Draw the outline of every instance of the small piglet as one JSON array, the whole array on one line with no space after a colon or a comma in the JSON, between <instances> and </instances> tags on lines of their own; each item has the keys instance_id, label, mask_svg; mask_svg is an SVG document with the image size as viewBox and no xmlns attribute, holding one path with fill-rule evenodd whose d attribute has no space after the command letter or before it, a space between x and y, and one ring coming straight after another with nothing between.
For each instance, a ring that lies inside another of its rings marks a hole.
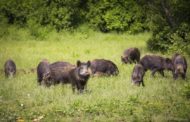
<instances>
[{"instance_id":1,"label":"small piglet","mask_svg":"<svg viewBox=\"0 0 190 122\"><path fill-rule=\"evenodd\" d=\"M90 66L92 73L93 76L105 76L118 75L119 73L118 66L117 68L116 63L115 65L112 61L104 59L95 59L91 61L91 66Z\"/></svg>"},{"instance_id":2,"label":"small piglet","mask_svg":"<svg viewBox=\"0 0 190 122\"><path fill-rule=\"evenodd\" d=\"M6 78L7 77L11 77L15 76L16 72L16 66L15 62L11 59L10 59L6 61L4 65L4 70Z\"/></svg>"},{"instance_id":3,"label":"small piglet","mask_svg":"<svg viewBox=\"0 0 190 122\"><path fill-rule=\"evenodd\" d=\"M130 63L138 63L140 60L140 52L138 48L131 48L127 49L124 51L122 56L121 57L121 62L127 64L128 63L132 64Z\"/></svg>"}]
</instances>

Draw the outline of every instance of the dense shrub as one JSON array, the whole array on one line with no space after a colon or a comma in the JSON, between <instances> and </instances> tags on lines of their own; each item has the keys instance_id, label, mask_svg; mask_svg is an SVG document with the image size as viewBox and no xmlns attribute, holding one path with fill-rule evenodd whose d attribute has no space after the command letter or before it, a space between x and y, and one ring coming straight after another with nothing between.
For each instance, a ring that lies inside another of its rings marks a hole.
<instances>
[{"instance_id":1,"label":"dense shrub","mask_svg":"<svg viewBox=\"0 0 190 122\"><path fill-rule=\"evenodd\" d=\"M80 5L82 4L80 0L68 0L64 1L60 0L45 0L47 1L39 0L30 1L20 0L9 0L5 1L1 1L0 6L2 14L7 18L9 24L27 25L27 22L32 20L38 24L45 25L50 25L56 28L58 31L65 28L65 29L74 27L79 23L81 22L80 18L81 19L83 12L78 9L80 9Z\"/></svg>"},{"instance_id":2,"label":"dense shrub","mask_svg":"<svg viewBox=\"0 0 190 122\"><path fill-rule=\"evenodd\" d=\"M112 1L108 0L101 1L97 0L98 1L93 1L89 2L89 11L87 15L87 19L88 19L91 26L99 29L104 32L116 30L117 31L129 31L134 33L135 32L142 32L145 28L145 23L144 25L145 19L145 15L141 9L136 3L135 1L131 0L126 1L110 0Z\"/></svg>"},{"instance_id":3,"label":"dense shrub","mask_svg":"<svg viewBox=\"0 0 190 122\"><path fill-rule=\"evenodd\" d=\"M97 28L104 32L106 31L110 31L114 30L119 31L124 31L129 30L132 32L141 32L145 29L144 22L145 18L143 12L139 6L137 5L135 1L131 0L127 1L109 0L99 1L89 0L80 1L82 0L45 0L47 1L39 0L30 1L20 0L3 0L0 4L0 9L2 13L7 19L10 24L15 24L23 25L27 24L27 22L32 20L39 24L44 25L50 25L54 27L58 30L72 28L88 20L89 23L92 27Z\"/></svg>"},{"instance_id":4,"label":"dense shrub","mask_svg":"<svg viewBox=\"0 0 190 122\"><path fill-rule=\"evenodd\" d=\"M164 53L165 52L174 52L185 53L185 52L190 55L190 29L188 24L186 23L182 23L180 26L174 29L171 29L171 28L167 26L163 27L163 29L159 31L157 31L155 30L151 39L148 40L147 45L149 50L154 51L159 51Z\"/></svg>"},{"instance_id":5,"label":"dense shrub","mask_svg":"<svg viewBox=\"0 0 190 122\"><path fill-rule=\"evenodd\" d=\"M151 5L155 7L150 7L149 12L151 11L153 13L148 15L152 18L149 22L149 28L153 31L153 35L151 39L148 40L147 45L148 49L152 51L171 52L187 53L190 54L190 20L190 6L190 1L184 0L180 1L180 0L163 2L162 0L159 0L155 2L156 3L152 2Z\"/></svg>"},{"instance_id":6,"label":"dense shrub","mask_svg":"<svg viewBox=\"0 0 190 122\"><path fill-rule=\"evenodd\" d=\"M190 26L186 23L182 23L174 33L171 33L171 37L169 39L170 42L172 42L172 44L169 48L169 50L171 50L173 52L182 52L180 53L187 52L190 56L190 49L189 51L190 47Z\"/></svg>"},{"instance_id":7,"label":"dense shrub","mask_svg":"<svg viewBox=\"0 0 190 122\"><path fill-rule=\"evenodd\" d=\"M190 45L190 28L188 24L186 23L182 23L179 27L174 30L171 30L171 28L167 26L166 27L162 27L164 28L158 32L159 31L154 31L158 33L153 33L153 34L152 38L148 40L147 45L149 50L154 51L158 51L163 52L163 53L167 51L183 53L185 52L189 54L190 56L190 49L189 51Z\"/></svg>"},{"instance_id":8,"label":"dense shrub","mask_svg":"<svg viewBox=\"0 0 190 122\"><path fill-rule=\"evenodd\" d=\"M10 24L12 24L16 23L20 25L21 25L25 24L32 8L32 5L31 7L30 2L27 2L27 3L23 0L2 0L0 3L0 8L1 8L0 10L3 15L7 18L7 22Z\"/></svg>"}]
</instances>

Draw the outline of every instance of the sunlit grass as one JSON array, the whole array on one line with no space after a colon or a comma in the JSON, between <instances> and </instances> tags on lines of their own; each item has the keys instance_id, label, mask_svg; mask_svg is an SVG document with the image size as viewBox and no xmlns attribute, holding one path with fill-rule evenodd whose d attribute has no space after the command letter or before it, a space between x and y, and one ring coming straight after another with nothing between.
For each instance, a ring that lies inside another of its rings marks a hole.
<instances>
[{"instance_id":1,"label":"sunlit grass","mask_svg":"<svg viewBox=\"0 0 190 122\"><path fill-rule=\"evenodd\" d=\"M0 69L3 69L4 62L9 58L12 58L16 63L18 69L24 69L35 68L40 60L45 58L52 62L63 60L74 64L78 60L85 61L97 58L104 58L114 61L118 66L120 73L117 77L111 77L91 78L88 83L88 88L90 92L81 95L73 94L70 85L59 85L48 88L37 86L36 73L24 74L20 72L12 79L5 79L3 73L0 74L0 121L13 121L20 117L22 119L31 121L43 115L42 121L190 121L190 101L183 96L183 86L190 83L182 80L173 81L171 73L165 72L167 77L162 77L158 74L154 77L150 76L150 72L147 72L144 79L145 83L145 87L136 87L131 84L131 73L134 65L121 65L120 57L124 49L131 47L138 47L143 55L151 53L146 50L146 41L150 38L151 34L149 33L144 33L135 35L111 33L105 34L99 32L95 32L91 30L86 30L80 29L75 32L62 32L58 33L54 32L50 32L46 37L42 39L36 38L31 36L29 30L17 30L13 28L7 32L11 32L11 34L5 35L0 38Z\"/></svg>"}]
</instances>

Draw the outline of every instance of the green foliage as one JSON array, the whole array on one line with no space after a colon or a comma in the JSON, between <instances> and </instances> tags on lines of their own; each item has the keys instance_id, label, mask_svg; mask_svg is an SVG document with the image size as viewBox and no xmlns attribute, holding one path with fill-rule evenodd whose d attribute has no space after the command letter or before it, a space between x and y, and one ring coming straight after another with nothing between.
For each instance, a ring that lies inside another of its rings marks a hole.
<instances>
[{"instance_id":1,"label":"green foliage","mask_svg":"<svg viewBox=\"0 0 190 122\"><path fill-rule=\"evenodd\" d=\"M145 14L143 12L139 6L133 0L123 1L114 0L108 1L110 0L106 0L102 1L93 1L89 3L89 5L90 9L88 13L87 18L89 21L90 25L99 29L104 32L116 30L117 31L129 31L133 33L140 32L141 32L145 29L144 18L143 18Z\"/></svg>"},{"instance_id":2,"label":"green foliage","mask_svg":"<svg viewBox=\"0 0 190 122\"><path fill-rule=\"evenodd\" d=\"M30 33L29 35L36 39L37 40L45 40L50 32L53 32L51 31L55 29L50 26L42 26L34 21L33 20L29 20L27 23L27 28Z\"/></svg>"},{"instance_id":3,"label":"green foliage","mask_svg":"<svg viewBox=\"0 0 190 122\"><path fill-rule=\"evenodd\" d=\"M168 40L170 38L170 34L169 32L170 28L168 27L164 27L163 30L158 31L154 31L158 33L153 33L153 34L152 38L147 41L147 45L149 50L154 51L154 50L162 52L166 52L169 47L169 46L173 43L169 41L165 41Z\"/></svg>"},{"instance_id":4,"label":"green foliage","mask_svg":"<svg viewBox=\"0 0 190 122\"><path fill-rule=\"evenodd\" d=\"M142 9L133 0L125 1L119 1L115 0L107 1L109 0L101 1L91 1L83 0L85 1L75 0L46 0L47 1L39 0L30 1L20 0L3 0L0 4L0 10L10 24L18 24L24 26L27 22L32 20L41 25L50 25L59 31L63 29L71 29L75 27L84 22L89 22L92 28L97 28L104 32L109 31L129 31L132 33L142 32L146 28L144 22L145 18Z\"/></svg>"},{"instance_id":5,"label":"green foliage","mask_svg":"<svg viewBox=\"0 0 190 122\"><path fill-rule=\"evenodd\" d=\"M64 28L70 28L76 26L80 21L80 15L79 11L80 13L78 6L80 4L80 0L68 0L66 1L57 0L53 1L48 1L49 3L47 4L49 4L47 8L49 9L45 12L48 14L43 17L45 18L46 16L49 20L49 23L55 27L58 31ZM42 21L41 23L46 23Z\"/></svg>"},{"instance_id":6,"label":"green foliage","mask_svg":"<svg viewBox=\"0 0 190 122\"><path fill-rule=\"evenodd\" d=\"M149 26L149 28L153 31L153 35L151 39L147 42L147 46L149 50L155 51L168 52L174 52L185 53L190 54L189 48L190 46L190 40L189 36L190 30L190 17L189 19L190 11L190 2L186 0L181 0L183 1L177 0L173 1L171 0L164 2L161 0L157 0L159 1L149 3L149 11L148 15L150 15ZM147 6L146 3L145 6Z\"/></svg>"},{"instance_id":7,"label":"green foliage","mask_svg":"<svg viewBox=\"0 0 190 122\"><path fill-rule=\"evenodd\" d=\"M22 0L7 0L5 1L1 1L0 6L2 13L7 19L9 24L17 24L22 26L26 25L27 22L32 20L38 24L43 25L50 25L54 27L58 30L71 28L77 26L81 21L82 13L83 13L80 9L80 4L82 4L80 0L69 0L65 1L57 0L49 0L45 1L41 0L28 1Z\"/></svg>"},{"instance_id":8,"label":"green foliage","mask_svg":"<svg viewBox=\"0 0 190 122\"><path fill-rule=\"evenodd\" d=\"M185 53L190 54L189 48L190 46L190 29L188 24L186 23L182 23L179 27L172 31L171 32L171 28L166 26L161 30L159 31L154 31L158 33L154 33L152 38L148 40L147 45L149 50L156 51L164 52L168 51L173 52Z\"/></svg>"},{"instance_id":9,"label":"green foliage","mask_svg":"<svg viewBox=\"0 0 190 122\"><path fill-rule=\"evenodd\" d=\"M26 3L25 0L11 0L5 1L7 0L2 0L0 3L0 10L4 15L7 19L8 23L12 24L15 23L16 23L22 26L26 23L28 15L29 15L32 6L30 6L30 2Z\"/></svg>"},{"instance_id":10,"label":"green foliage","mask_svg":"<svg viewBox=\"0 0 190 122\"><path fill-rule=\"evenodd\" d=\"M172 42L172 46L169 47L169 51L170 50L174 52L181 52L179 53L187 52L190 56L190 49L189 51L190 45L190 26L186 23L182 23L177 30L173 33L171 35L170 41Z\"/></svg>"}]
</instances>

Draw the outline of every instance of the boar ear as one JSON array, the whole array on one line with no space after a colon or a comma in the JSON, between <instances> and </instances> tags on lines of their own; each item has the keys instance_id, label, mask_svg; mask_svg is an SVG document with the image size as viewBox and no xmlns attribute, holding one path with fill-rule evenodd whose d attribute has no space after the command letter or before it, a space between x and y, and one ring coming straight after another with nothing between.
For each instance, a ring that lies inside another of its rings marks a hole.
<instances>
[{"instance_id":1,"label":"boar ear","mask_svg":"<svg viewBox=\"0 0 190 122\"><path fill-rule=\"evenodd\" d=\"M78 68L81 64L81 61L79 60L77 60L77 66Z\"/></svg>"},{"instance_id":2,"label":"boar ear","mask_svg":"<svg viewBox=\"0 0 190 122\"><path fill-rule=\"evenodd\" d=\"M88 68L89 66L90 68L91 63L89 60L87 63Z\"/></svg>"}]
</instances>

